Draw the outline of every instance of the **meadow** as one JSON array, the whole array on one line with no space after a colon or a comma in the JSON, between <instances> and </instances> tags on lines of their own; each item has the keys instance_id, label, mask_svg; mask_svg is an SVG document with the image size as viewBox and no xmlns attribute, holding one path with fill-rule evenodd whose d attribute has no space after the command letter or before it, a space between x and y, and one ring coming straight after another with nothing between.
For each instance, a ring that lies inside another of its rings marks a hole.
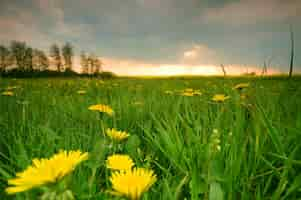
<instances>
[{"instance_id":1,"label":"meadow","mask_svg":"<svg viewBox=\"0 0 301 200\"><path fill-rule=\"evenodd\" d=\"M54 78L48 79L4 79L0 80L0 153L0 199L34 200L39 198L45 190L40 187L14 194L7 195L4 189L8 187L7 180L15 177L17 172L21 172L31 165L34 158L48 158L61 150L78 150L89 153L89 158L78 165L69 175L63 185L74 195L68 199L127 199L123 196L115 195L110 181L111 171L107 168L106 159L113 154L127 154L133 159L135 166L153 170L157 180L144 191L140 199L148 200L171 199L239 200L284 199L301 199L301 77L295 77L290 80L283 77L231 77L227 78L217 77L188 78L159 78L155 79L121 78L109 80L75 78L71 79ZM129 133L129 137L116 143L104 133L108 127ZM89 110L90 105L103 104L110 106L115 113L110 115ZM216 101L212 99L215 94L225 94L225 99ZM234 87L243 82L245 87ZM11 91L13 94L5 94L4 91ZM45 195L43 199L52 199Z\"/></svg>"}]
</instances>

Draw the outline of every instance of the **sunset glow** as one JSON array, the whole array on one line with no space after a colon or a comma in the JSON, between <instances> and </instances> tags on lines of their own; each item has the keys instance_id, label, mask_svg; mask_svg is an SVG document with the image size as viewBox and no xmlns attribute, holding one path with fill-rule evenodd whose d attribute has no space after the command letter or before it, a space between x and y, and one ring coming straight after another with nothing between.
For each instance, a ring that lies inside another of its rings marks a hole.
<instances>
[{"instance_id":1,"label":"sunset glow","mask_svg":"<svg viewBox=\"0 0 301 200\"><path fill-rule=\"evenodd\" d=\"M101 58L104 62L103 69L105 71L110 71L118 75L123 76L167 76L190 75L200 75L204 76L219 75L223 75L221 67L216 65L188 65L180 64L158 64L146 63L133 60L121 60L117 59ZM228 75L234 75L242 75L241 74L254 72L257 74L261 74L263 67L253 66L230 65L225 67ZM267 69L267 74L278 74L282 73L281 71L271 67ZM79 59L76 59L76 69L79 73L81 71L81 67L79 65Z\"/></svg>"},{"instance_id":2,"label":"sunset glow","mask_svg":"<svg viewBox=\"0 0 301 200\"><path fill-rule=\"evenodd\" d=\"M145 67L137 66L133 66L121 67L123 66L115 67L104 67L103 69L106 71L112 71L118 75L125 76L167 76L190 75L199 75L203 76L220 75L224 75L220 67L221 66L207 65L194 66L174 65L159 65L157 66L149 66ZM252 67L246 68L242 66L230 66L226 69L229 75L242 75L240 74L255 72L258 76L261 72L263 70L257 67ZM274 74L280 74L281 72L277 70L272 69L268 69L267 74L271 75Z\"/></svg>"}]
</instances>

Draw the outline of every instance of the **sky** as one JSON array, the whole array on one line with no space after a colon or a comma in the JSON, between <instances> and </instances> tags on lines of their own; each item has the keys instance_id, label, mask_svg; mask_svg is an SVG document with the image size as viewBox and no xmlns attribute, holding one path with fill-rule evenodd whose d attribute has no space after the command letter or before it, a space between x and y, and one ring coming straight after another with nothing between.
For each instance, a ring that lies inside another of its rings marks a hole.
<instances>
[{"instance_id":1,"label":"sky","mask_svg":"<svg viewBox=\"0 0 301 200\"><path fill-rule=\"evenodd\" d=\"M0 0L0 43L6 45L12 40L24 41L35 48L40 48L48 52L51 44L55 43L62 45L66 42L72 42L76 55L74 60L75 70L80 71L79 60L80 51L90 52L98 56L104 63L103 70L112 71L120 75L177 75L181 74L202 75L222 74L220 64L224 64L229 75L255 71L260 73L264 60L268 63L268 73L280 73L288 71L290 51L290 37L289 28L292 24L295 40L295 72L301 72L301 0Z\"/></svg>"}]
</instances>

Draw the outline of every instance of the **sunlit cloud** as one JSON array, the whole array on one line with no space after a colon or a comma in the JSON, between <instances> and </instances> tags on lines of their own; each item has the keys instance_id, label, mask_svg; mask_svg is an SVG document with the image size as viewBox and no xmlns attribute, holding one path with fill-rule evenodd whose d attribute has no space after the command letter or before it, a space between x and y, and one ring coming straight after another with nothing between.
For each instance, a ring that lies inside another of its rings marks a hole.
<instances>
[{"instance_id":1,"label":"sunlit cloud","mask_svg":"<svg viewBox=\"0 0 301 200\"><path fill-rule=\"evenodd\" d=\"M194 50L188 50L190 51L185 51L184 54L184 58L191 59L193 59L197 57L197 52Z\"/></svg>"},{"instance_id":2,"label":"sunlit cloud","mask_svg":"<svg viewBox=\"0 0 301 200\"><path fill-rule=\"evenodd\" d=\"M185 50L184 50L182 58L180 58L180 63L183 64L187 64L192 65L216 63L218 59L217 53L216 52L205 45L203 44L194 44L189 48Z\"/></svg>"}]
</instances>

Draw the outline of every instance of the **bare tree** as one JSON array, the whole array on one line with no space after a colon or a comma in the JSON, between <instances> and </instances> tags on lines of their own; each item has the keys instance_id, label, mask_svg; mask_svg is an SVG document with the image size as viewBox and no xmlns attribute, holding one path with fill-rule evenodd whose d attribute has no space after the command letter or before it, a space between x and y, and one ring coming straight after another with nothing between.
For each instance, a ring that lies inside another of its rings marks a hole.
<instances>
[{"instance_id":1,"label":"bare tree","mask_svg":"<svg viewBox=\"0 0 301 200\"><path fill-rule=\"evenodd\" d=\"M102 69L101 70L102 66L102 63L100 59L99 58L95 58L94 62L95 68L95 69L94 73L99 74Z\"/></svg>"},{"instance_id":2,"label":"bare tree","mask_svg":"<svg viewBox=\"0 0 301 200\"><path fill-rule=\"evenodd\" d=\"M95 70L95 55L94 54L90 54L87 59L88 61L88 68L89 74L93 74Z\"/></svg>"},{"instance_id":3,"label":"bare tree","mask_svg":"<svg viewBox=\"0 0 301 200\"><path fill-rule=\"evenodd\" d=\"M58 72L61 72L62 70L62 64L61 59L60 48L55 44L53 44L50 48L50 55L54 61L55 66Z\"/></svg>"},{"instance_id":4,"label":"bare tree","mask_svg":"<svg viewBox=\"0 0 301 200\"><path fill-rule=\"evenodd\" d=\"M10 55L9 49L4 46L0 45L0 72L4 72L9 65Z\"/></svg>"},{"instance_id":5,"label":"bare tree","mask_svg":"<svg viewBox=\"0 0 301 200\"><path fill-rule=\"evenodd\" d=\"M290 61L289 77L290 79L292 76L293 71L294 57L294 35L292 25L290 25L290 32L291 46Z\"/></svg>"},{"instance_id":6,"label":"bare tree","mask_svg":"<svg viewBox=\"0 0 301 200\"><path fill-rule=\"evenodd\" d=\"M86 55L86 54L83 50L81 53L81 59L82 73L91 74L99 74L102 70L102 62L98 57L93 54Z\"/></svg>"},{"instance_id":7,"label":"bare tree","mask_svg":"<svg viewBox=\"0 0 301 200\"><path fill-rule=\"evenodd\" d=\"M81 62L82 69L82 73L87 74L89 71L89 64L87 56L85 52L83 51L82 51L80 56L81 60L80 62Z\"/></svg>"},{"instance_id":8,"label":"bare tree","mask_svg":"<svg viewBox=\"0 0 301 200\"><path fill-rule=\"evenodd\" d=\"M38 69L39 71L43 71L47 69L48 69L49 65L49 61L47 56L46 55L43 51L38 49L34 49L33 54L33 59L34 69Z\"/></svg>"},{"instance_id":9,"label":"bare tree","mask_svg":"<svg viewBox=\"0 0 301 200\"><path fill-rule=\"evenodd\" d=\"M226 72L225 67L222 63L221 66L221 68L223 72L225 78L226 75Z\"/></svg>"},{"instance_id":10,"label":"bare tree","mask_svg":"<svg viewBox=\"0 0 301 200\"><path fill-rule=\"evenodd\" d=\"M10 46L11 50L11 55L13 60L18 68L22 71L26 70L25 69L26 58L28 55L26 44L25 42L13 41L12 41Z\"/></svg>"},{"instance_id":11,"label":"bare tree","mask_svg":"<svg viewBox=\"0 0 301 200\"><path fill-rule=\"evenodd\" d=\"M263 65L262 71L261 75L266 75L268 71L268 66L272 65L271 64L271 62L273 58L273 56L270 57L265 59Z\"/></svg>"},{"instance_id":12,"label":"bare tree","mask_svg":"<svg viewBox=\"0 0 301 200\"><path fill-rule=\"evenodd\" d=\"M26 47L25 54L24 63L24 67L26 71L33 71L33 49L29 47L27 49Z\"/></svg>"},{"instance_id":13,"label":"bare tree","mask_svg":"<svg viewBox=\"0 0 301 200\"><path fill-rule=\"evenodd\" d=\"M67 71L72 71L72 59L74 55L73 50L73 48L70 43L67 42L62 48L62 53L64 60L65 66Z\"/></svg>"},{"instance_id":14,"label":"bare tree","mask_svg":"<svg viewBox=\"0 0 301 200\"><path fill-rule=\"evenodd\" d=\"M261 75L263 76L263 75L267 74L267 65L265 59L264 62Z\"/></svg>"}]
</instances>

